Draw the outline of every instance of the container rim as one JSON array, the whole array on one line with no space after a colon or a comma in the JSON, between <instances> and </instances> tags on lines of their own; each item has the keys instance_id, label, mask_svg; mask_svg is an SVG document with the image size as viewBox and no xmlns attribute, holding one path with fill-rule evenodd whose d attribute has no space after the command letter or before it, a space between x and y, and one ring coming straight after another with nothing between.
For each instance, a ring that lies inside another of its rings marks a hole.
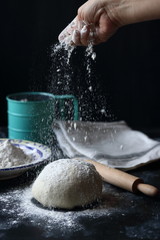
<instances>
[{"instance_id":1,"label":"container rim","mask_svg":"<svg viewBox=\"0 0 160 240\"><path fill-rule=\"evenodd\" d=\"M28 100L27 103L36 103L34 102L39 103L44 102L55 99L72 99L76 100L76 97L74 95L70 94L59 95L55 95L51 93L43 92L32 92L26 91L28 92L19 92L10 94L6 96L7 101L14 102L24 103L24 101L20 101L19 99L12 99L12 97L27 95L43 96L48 97L48 99L36 100L37 101L33 100Z\"/></svg>"}]
</instances>

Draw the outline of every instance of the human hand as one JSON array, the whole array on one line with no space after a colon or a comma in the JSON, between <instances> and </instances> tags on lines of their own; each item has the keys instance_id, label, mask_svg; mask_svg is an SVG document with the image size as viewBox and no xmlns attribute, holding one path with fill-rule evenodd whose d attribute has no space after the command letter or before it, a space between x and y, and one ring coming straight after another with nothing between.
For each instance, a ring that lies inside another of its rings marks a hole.
<instances>
[{"instance_id":1,"label":"human hand","mask_svg":"<svg viewBox=\"0 0 160 240\"><path fill-rule=\"evenodd\" d=\"M106 7L106 3L111 1L92 0L89 0L78 9L78 14L74 20L60 33L59 37L59 41L64 43L67 44L82 46L86 46L90 43L94 45L107 41L116 31L118 28L118 23L114 22L110 17L109 10L107 13Z\"/></svg>"},{"instance_id":2,"label":"human hand","mask_svg":"<svg viewBox=\"0 0 160 240\"><path fill-rule=\"evenodd\" d=\"M157 19L160 19L160 0L140 0L142 1L136 0L89 0L79 8L77 16L73 21L73 22L66 27L59 36L59 41L67 44L82 45L87 46L89 43L96 44L107 41L116 31L120 27L124 25L145 21Z\"/></svg>"}]
</instances>

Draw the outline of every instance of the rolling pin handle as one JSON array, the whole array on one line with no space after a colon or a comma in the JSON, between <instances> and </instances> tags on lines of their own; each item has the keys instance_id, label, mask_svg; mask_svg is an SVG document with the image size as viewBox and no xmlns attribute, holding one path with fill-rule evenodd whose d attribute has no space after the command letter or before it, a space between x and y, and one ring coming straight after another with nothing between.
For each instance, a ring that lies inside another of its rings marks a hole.
<instances>
[{"instance_id":1,"label":"rolling pin handle","mask_svg":"<svg viewBox=\"0 0 160 240\"><path fill-rule=\"evenodd\" d=\"M148 196L153 197L154 197L160 194L160 190L154 186L148 184L144 184L143 182L139 183L138 182L137 189L137 190L143 193Z\"/></svg>"}]
</instances>

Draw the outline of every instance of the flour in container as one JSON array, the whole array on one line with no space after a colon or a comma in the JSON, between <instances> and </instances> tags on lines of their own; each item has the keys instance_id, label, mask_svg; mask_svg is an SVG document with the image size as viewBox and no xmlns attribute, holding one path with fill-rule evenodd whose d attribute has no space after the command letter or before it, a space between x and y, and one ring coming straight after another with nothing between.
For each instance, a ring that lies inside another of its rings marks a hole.
<instances>
[{"instance_id":1,"label":"flour in container","mask_svg":"<svg viewBox=\"0 0 160 240\"><path fill-rule=\"evenodd\" d=\"M11 141L7 139L7 140L4 141L0 143L0 168L8 168L17 166L21 165L28 164L33 160L31 156L27 155L21 148L15 146Z\"/></svg>"}]
</instances>

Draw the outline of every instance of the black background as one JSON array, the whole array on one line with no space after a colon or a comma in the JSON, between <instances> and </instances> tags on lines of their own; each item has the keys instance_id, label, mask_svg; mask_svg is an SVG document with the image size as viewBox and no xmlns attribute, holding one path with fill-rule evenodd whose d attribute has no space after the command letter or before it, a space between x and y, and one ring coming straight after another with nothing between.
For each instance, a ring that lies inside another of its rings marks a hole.
<instances>
[{"instance_id":1,"label":"black background","mask_svg":"<svg viewBox=\"0 0 160 240\"><path fill-rule=\"evenodd\" d=\"M40 0L25 1L15 0L7 0L1 2L1 15L0 59L1 63L0 74L0 126L7 126L7 114L6 95L12 93L22 91L47 91L56 94L70 93L78 97L80 104L81 116L83 120L95 120L100 121L125 120L131 127L138 128L159 128L160 124L160 101L159 97L160 87L160 62L159 58L160 52L160 22L159 20L131 25L121 28L108 42L95 47L97 55L96 62L92 62L92 76L90 80L95 93L85 92L88 86L87 83L84 62L85 62L84 53L85 49L80 47L76 50L71 59L71 66L72 76L68 86L66 87L64 82L63 86L56 88L57 80L54 72L49 73L50 67L54 71L53 63L56 63L50 58L51 50L51 45L57 43L57 37L61 30L75 17L78 7L85 1ZM108 114L101 114L99 110L105 106Z\"/></svg>"}]
</instances>

